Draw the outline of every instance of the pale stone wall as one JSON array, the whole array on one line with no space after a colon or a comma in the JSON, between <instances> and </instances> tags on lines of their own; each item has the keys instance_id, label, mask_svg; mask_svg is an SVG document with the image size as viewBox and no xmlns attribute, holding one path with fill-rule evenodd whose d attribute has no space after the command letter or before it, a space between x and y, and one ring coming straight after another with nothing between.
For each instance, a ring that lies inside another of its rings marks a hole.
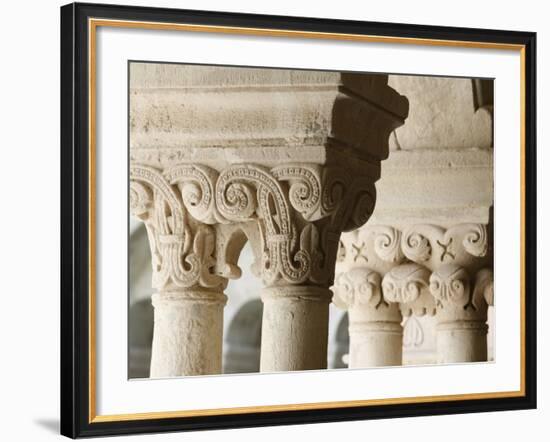
<instances>
[{"instance_id":1,"label":"pale stone wall","mask_svg":"<svg viewBox=\"0 0 550 442\"><path fill-rule=\"evenodd\" d=\"M455 78L393 75L389 77L389 84L409 98L410 106L410 113L407 124L397 129L391 138L391 150L444 149L451 149L492 148L492 102L481 107L476 101L476 93L472 80L465 78Z\"/></svg>"}]
</instances>

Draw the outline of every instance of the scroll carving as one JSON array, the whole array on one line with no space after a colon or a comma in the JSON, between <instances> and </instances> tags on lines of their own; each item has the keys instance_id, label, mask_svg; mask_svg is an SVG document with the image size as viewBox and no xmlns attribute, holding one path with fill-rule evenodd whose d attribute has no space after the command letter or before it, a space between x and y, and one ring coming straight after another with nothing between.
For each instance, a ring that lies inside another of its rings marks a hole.
<instances>
[{"instance_id":1,"label":"scroll carving","mask_svg":"<svg viewBox=\"0 0 550 442\"><path fill-rule=\"evenodd\" d=\"M412 226L404 231L402 239L402 249L405 256L412 261L426 265L432 269L444 264L454 264L464 266L477 262L483 263L488 256L488 249L489 243L487 226L483 224L472 224L466 223L457 225L445 230L438 226L423 224Z\"/></svg>"},{"instance_id":2,"label":"scroll carving","mask_svg":"<svg viewBox=\"0 0 550 442\"><path fill-rule=\"evenodd\" d=\"M144 221L149 237L152 257L153 275L153 287L160 289L172 285L179 287L190 287L197 285L204 287L214 287L223 284L223 279L209 271L216 262L212 256L215 238L211 226L192 224L187 216L180 198L169 183L160 172L153 168L145 166L133 165L130 169L130 208L133 214Z\"/></svg>"},{"instance_id":3,"label":"scroll carving","mask_svg":"<svg viewBox=\"0 0 550 442\"><path fill-rule=\"evenodd\" d=\"M375 226L370 229L374 237L374 249L376 254L383 260L387 262L398 263L402 261L404 257L401 247L401 232L393 227L385 226Z\"/></svg>"},{"instance_id":4,"label":"scroll carving","mask_svg":"<svg viewBox=\"0 0 550 442\"><path fill-rule=\"evenodd\" d=\"M465 269L452 265L447 265L432 274L430 278L430 290L432 294L440 304L445 303L451 303L460 304L464 306L468 305L470 301L470 285L469 276Z\"/></svg>"},{"instance_id":5,"label":"scroll carving","mask_svg":"<svg viewBox=\"0 0 550 442\"><path fill-rule=\"evenodd\" d=\"M365 265L382 274L404 261L404 256L401 249L401 232L394 227L381 225L366 226L356 231L342 234L340 252L337 260L346 266L352 266Z\"/></svg>"},{"instance_id":6,"label":"scroll carving","mask_svg":"<svg viewBox=\"0 0 550 442\"><path fill-rule=\"evenodd\" d=\"M476 276L474 301L483 298L487 305L494 306L494 292L493 271L490 269L483 269L478 272Z\"/></svg>"},{"instance_id":7,"label":"scroll carving","mask_svg":"<svg viewBox=\"0 0 550 442\"><path fill-rule=\"evenodd\" d=\"M385 276L382 284L384 296L389 302L400 303L408 303L416 301L420 296L422 290L428 288L429 271L423 267L415 264L406 264L394 268Z\"/></svg>"},{"instance_id":8,"label":"scroll carving","mask_svg":"<svg viewBox=\"0 0 550 442\"><path fill-rule=\"evenodd\" d=\"M317 284L330 284L334 276L334 266L340 233L345 228L354 228L369 217L374 207L375 193L373 182L369 178L352 180L342 168L324 167L314 164L291 164L269 168L253 164L236 164L219 171L203 165L191 164L178 164L162 172L149 166L133 165L131 169L131 192L133 213L146 222L151 233L157 269L157 280L162 286L171 277L176 285L210 284L219 283L220 278L204 268L212 268L212 254L215 235L209 225L251 222L257 222L261 238L261 277L267 285L282 283L300 284L306 282ZM165 257L167 234L172 235L169 258ZM206 256L199 258L200 252Z\"/></svg>"},{"instance_id":9,"label":"scroll carving","mask_svg":"<svg viewBox=\"0 0 550 442\"><path fill-rule=\"evenodd\" d=\"M484 282L482 296L487 304L492 302L492 283L486 282L493 279L487 267L491 265L491 258L488 226L482 224L465 223L447 228L426 224L413 225L402 231L392 226L382 225L365 226L357 231L342 234L338 254L338 267L341 272L354 267L366 267L383 275L382 290L384 298L387 302L399 304L403 316L414 315L435 314L436 308L456 301L457 305L462 302L461 308L475 309L478 296L474 296L473 284L470 280L469 271L474 275L479 271Z\"/></svg>"},{"instance_id":10,"label":"scroll carving","mask_svg":"<svg viewBox=\"0 0 550 442\"><path fill-rule=\"evenodd\" d=\"M403 335L403 347L408 348L413 348L422 346L424 339L424 332L422 326L419 321L415 316L411 316L406 319L404 324Z\"/></svg>"},{"instance_id":11,"label":"scroll carving","mask_svg":"<svg viewBox=\"0 0 550 442\"><path fill-rule=\"evenodd\" d=\"M381 294L381 278L378 273L367 268L362 267L352 269L347 272L339 274L335 281L333 302L339 307L344 309L371 304L375 309L381 304L385 304Z\"/></svg>"},{"instance_id":12,"label":"scroll carving","mask_svg":"<svg viewBox=\"0 0 550 442\"><path fill-rule=\"evenodd\" d=\"M487 314L487 304L486 297L490 297L492 290L492 271L485 269L478 271L473 282L468 272L464 268L454 265L444 265L430 276L430 291L436 300L439 310L439 314L445 319L478 320L486 320Z\"/></svg>"},{"instance_id":13,"label":"scroll carving","mask_svg":"<svg viewBox=\"0 0 550 442\"><path fill-rule=\"evenodd\" d=\"M385 275L382 284L383 296L388 302L400 304L400 308L404 316L416 315L417 316L422 316L426 314L435 314L435 304L433 298L429 292L429 285L430 271L424 267L413 263L398 265Z\"/></svg>"}]
</instances>

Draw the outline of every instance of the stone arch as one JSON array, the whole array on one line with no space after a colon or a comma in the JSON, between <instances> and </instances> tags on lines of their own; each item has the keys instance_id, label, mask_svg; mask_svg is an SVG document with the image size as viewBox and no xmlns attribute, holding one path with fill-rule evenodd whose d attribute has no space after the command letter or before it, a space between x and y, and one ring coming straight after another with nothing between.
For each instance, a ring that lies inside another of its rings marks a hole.
<instances>
[{"instance_id":1,"label":"stone arch","mask_svg":"<svg viewBox=\"0 0 550 442\"><path fill-rule=\"evenodd\" d=\"M260 291L263 286L255 270L261 258L258 247L260 243L258 225L256 221L231 226L227 226L223 234L226 239L223 250L223 261L229 266L232 276L225 291L228 297L228 301L224 311L224 330L223 373L259 372L263 304L259 297Z\"/></svg>"},{"instance_id":2,"label":"stone arch","mask_svg":"<svg viewBox=\"0 0 550 442\"><path fill-rule=\"evenodd\" d=\"M263 304L261 299L257 298L245 302L238 310L230 322L226 333L224 359L224 373L235 373L258 372L260 363L261 330L262 326Z\"/></svg>"},{"instance_id":3,"label":"stone arch","mask_svg":"<svg viewBox=\"0 0 550 442\"><path fill-rule=\"evenodd\" d=\"M348 364L345 361L349 352L349 333L348 329L349 325L349 320L348 313L346 312L341 318L336 329L335 337L334 342L334 349L332 353L332 361L329 361L333 368L348 368Z\"/></svg>"},{"instance_id":4,"label":"stone arch","mask_svg":"<svg viewBox=\"0 0 550 442\"><path fill-rule=\"evenodd\" d=\"M216 234L218 238L216 245L217 249L215 254L217 258L216 273L228 278L231 285L231 280L236 280L247 274L251 271L256 276L254 267L258 266L261 259L261 255L260 246L261 242L259 229L257 220L234 224L220 224L216 226ZM245 262L249 261L249 254L253 258L252 262L248 268L243 269L239 262L243 253Z\"/></svg>"},{"instance_id":5,"label":"stone arch","mask_svg":"<svg viewBox=\"0 0 550 442\"><path fill-rule=\"evenodd\" d=\"M129 256L129 280L130 284L128 298L129 333L128 342L128 378L144 378L149 377L152 338L153 334L153 309L150 297L153 291L150 282L152 277L151 256L145 224L132 221L130 227Z\"/></svg>"},{"instance_id":6,"label":"stone arch","mask_svg":"<svg viewBox=\"0 0 550 442\"><path fill-rule=\"evenodd\" d=\"M128 312L130 321L129 336L129 355L128 374L129 378L149 378L151 351L151 345L153 337L153 307L150 299L141 299L131 304Z\"/></svg>"}]
</instances>

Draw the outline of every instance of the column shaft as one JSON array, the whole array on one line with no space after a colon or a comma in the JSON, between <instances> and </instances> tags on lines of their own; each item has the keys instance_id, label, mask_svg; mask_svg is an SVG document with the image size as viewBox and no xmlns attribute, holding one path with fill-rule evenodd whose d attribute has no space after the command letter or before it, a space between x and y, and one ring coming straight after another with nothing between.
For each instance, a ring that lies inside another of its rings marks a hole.
<instances>
[{"instance_id":1,"label":"column shaft","mask_svg":"<svg viewBox=\"0 0 550 442\"><path fill-rule=\"evenodd\" d=\"M391 310L389 316L386 311L379 320L363 306L349 309L350 324L349 329L350 341L349 368L362 368L366 367L400 365L402 364L402 344L403 330L401 324L401 316L395 304L383 309Z\"/></svg>"},{"instance_id":2,"label":"column shaft","mask_svg":"<svg viewBox=\"0 0 550 442\"><path fill-rule=\"evenodd\" d=\"M152 298L154 309L154 330L150 376L154 378L195 375L219 374L222 370L223 309L226 301L224 293L185 289L179 292L166 292L155 294Z\"/></svg>"},{"instance_id":3,"label":"column shaft","mask_svg":"<svg viewBox=\"0 0 550 442\"><path fill-rule=\"evenodd\" d=\"M480 362L487 361L487 324L483 321L460 321L442 322L438 324L436 330L438 363Z\"/></svg>"},{"instance_id":4,"label":"column shaft","mask_svg":"<svg viewBox=\"0 0 550 442\"><path fill-rule=\"evenodd\" d=\"M330 290L315 286L286 286L265 288L262 292L262 299L264 303L262 329L260 372L265 372L322 369L327 368L327 353L329 304L332 294Z\"/></svg>"},{"instance_id":5,"label":"column shaft","mask_svg":"<svg viewBox=\"0 0 550 442\"><path fill-rule=\"evenodd\" d=\"M492 271L485 269L478 271L475 278L471 278L469 273L463 268L455 265L444 265L430 276L430 290L438 302L436 334L437 356L439 363L450 363L487 361L487 303L484 296L486 291L492 290Z\"/></svg>"}]
</instances>

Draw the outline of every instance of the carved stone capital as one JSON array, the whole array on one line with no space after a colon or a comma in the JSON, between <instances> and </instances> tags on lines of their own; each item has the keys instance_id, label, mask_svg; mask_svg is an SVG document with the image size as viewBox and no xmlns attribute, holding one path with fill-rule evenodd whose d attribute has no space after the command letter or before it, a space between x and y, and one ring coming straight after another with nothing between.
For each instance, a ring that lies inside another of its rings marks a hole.
<instances>
[{"instance_id":1,"label":"carved stone capital","mask_svg":"<svg viewBox=\"0 0 550 442\"><path fill-rule=\"evenodd\" d=\"M392 303L399 303L401 311L404 316L416 315L421 317L425 314L435 314L435 303L433 298L429 292L429 285L430 271L424 267L413 263L398 265L385 275L382 284L382 288L384 299Z\"/></svg>"},{"instance_id":2,"label":"carved stone capital","mask_svg":"<svg viewBox=\"0 0 550 442\"><path fill-rule=\"evenodd\" d=\"M480 268L490 262L491 257L489 251L489 234L487 225L481 224L472 224L464 223L445 229L438 226L426 224L420 224L409 227L402 234L402 249L405 256L412 261L424 265L433 270L448 264L465 267L471 269Z\"/></svg>"},{"instance_id":3,"label":"carved stone capital","mask_svg":"<svg viewBox=\"0 0 550 442\"><path fill-rule=\"evenodd\" d=\"M404 256L401 249L401 231L391 226L379 225L366 225L354 231L342 234L340 241L338 256L339 267L344 269L354 266L364 265L383 274L393 268L404 260Z\"/></svg>"},{"instance_id":4,"label":"carved stone capital","mask_svg":"<svg viewBox=\"0 0 550 442\"><path fill-rule=\"evenodd\" d=\"M433 273L430 278L430 290L436 301L441 322L457 320L474 321L485 321L487 317L487 303L485 299L485 292L489 293L492 282L491 277L492 272L485 270L481 270L473 281L468 273L464 268L452 264L443 266Z\"/></svg>"},{"instance_id":5,"label":"carved stone capital","mask_svg":"<svg viewBox=\"0 0 550 442\"><path fill-rule=\"evenodd\" d=\"M437 308L437 360L442 363L453 362L487 361L487 312L488 308L486 299L492 295L492 270L482 269L476 273L474 278L465 268L452 264L446 264L437 269L430 278L430 291L436 300Z\"/></svg>"},{"instance_id":6,"label":"carved stone capital","mask_svg":"<svg viewBox=\"0 0 550 442\"><path fill-rule=\"evenodd\" d=\"M241 222L257 220L260 231L261 276L266 285L314 283L328 286L332 283L339 235L345 229L354 227L366 221L373 211L375 200L374 180L367 177L352 179L342 168L307 164L291 164L268 169L257 165L244 164L231 166L220 173L215 186L215 206L218 220L225 222Z\"/></svg>"},{"instance_id":7,"label":"carved stone capital","mask_svg":"<svg viewBox=\"0 0 550 442\"><path fill-rule=\"evenodd\" d=\"M390 302L399 303L410 303L416 301L420 296L422 291L428 287L429 271L425 268L415 264L405 264L394 268L385 276L382 283L384 298Z\"/></svg>"},{"instance_id":8,"label":"carved stone capital","mask_svg":"<svg viewBox=\"0 0 550 442\"><path fill-rule=\"evenodd\" d=\"M402 317L397 304L388 303L382 295L381 278L380 274L366 267L356 267L338 274L335 281L333 302L339 307L348 310L350 343L349 358L349 366L352 368L391 365L400 365L402 357L402 329L401 325Z\"/></svg>"},{"instance_id":9,"label":"carved stone capital","mask_svg":"<svg viewBox=\"0 0 550 442\"><path fill-rule=\"evenodd\" d=\"M133 213L145 222L148 227L156 266L155 277L161 287L170 279L177 285L188 287L197 283L206 287L222 283L220 276L211 270L217 261L211 256L216 244L215 231L207 225L256 223L259 233L260 244L254 244L261 259L260 276L268 286L283 283L299 284L308 282L327 286L332 283L339 235L343 230L356 227L366 221L374 209L375 199L374 178L352 174L342 168L307 164L280 165L271 169L256 164L236 164L219 171L203 165L178 164L162 172L150 166L133 164L131 168L131 206ZM229 277L238 273L230 270Z\"/></svg>"},{"instance_id":10,"label":"carved stone capital","mask_svg":"<svg viewBox=\"0 0 550 442\"><path fill-rule=\"evenodd\" d=\"M401 314L397 305L393 304L387 302L382 295L381 276L377 272L365 267L357 267L338 274L333 289L334 295L333 302L337 307L348 310L350 319L350 325L368 322L378 322L385 321L396 322L401 322Z\"/></svg>"},{"instance_id":11,"label":"carved stone capital","mask_svg":"<svg viewBox=\"0 0 550 442\"><path fill-rule=\"evenodd\" d=\"M381 293L381 277L377 272L365 267L358 267L339 274L336 278L333 289L334 293L333 301L339 308L346 309L368 305L375 307L379 304L384 302Z\"/></svg>"},{"instance_id":12,"label":"carved stone capital","mask_svg":"<svg viewBox=\"0 0 550 442\"><path fill-rule=\"evenodd\" d=\"M475 287L476 294L473 298L478 298L482 296L488 306L494 306L494 292L493 271L490 269L483 269L478 272L476 276Z\"/></svg>"},{"instance_id":13,"label":"carved stone capital","mask_svg":"<svg viewBox=\"0 0 550 442\"><path fill-rule=\"evenodd\" d=\"M211 272L216 260L212 255L215 245L215 235L213 229L206 225L193 221L185 209L180 196L160 172L148 166L132 165L130 169L130 211L144 222L148 233L152 257L153 287L159 290L167 290L197 286L210 288L226 286L226 280Z\"/></svg>"}]
</instances>

